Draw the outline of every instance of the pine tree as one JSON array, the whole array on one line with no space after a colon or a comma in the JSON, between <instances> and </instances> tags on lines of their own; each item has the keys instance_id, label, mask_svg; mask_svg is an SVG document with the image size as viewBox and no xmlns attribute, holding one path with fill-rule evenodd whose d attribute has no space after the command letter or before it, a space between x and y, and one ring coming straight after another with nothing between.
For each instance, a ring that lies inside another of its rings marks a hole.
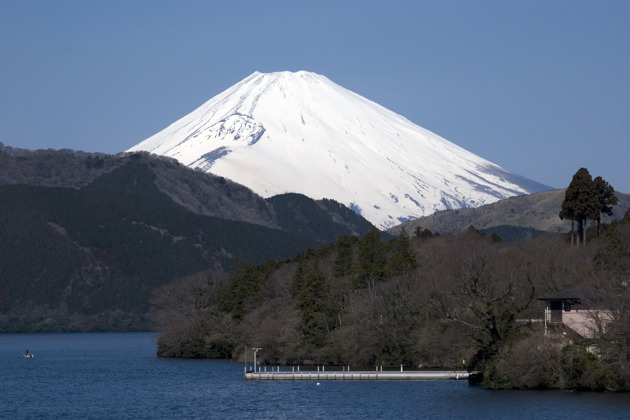
<instances>
[{"instance_id":1,"label":"pine tree","mask_svg":"<svg viewBox=\"0 0 630 420\"><path fill-rule=\"evenodd\" d=\"M580 168L573 177L571 182L565 193L565 196L559 216L562 220L567 219L577 223L579 243L584 243L585 238L584 229L587 220L598 220L602 211L610 205L612 199L599 197L608 197L611 187L603 180L595 182L586 168ZM598 191L599 187L603 191ZM612 194L614 197L614 189Z\"/></svg>"},{"instance_id":2,"label":"pine tree","mask_svg":"<svg viewBox=\"0 0 630 420\"><path fill-rule=\"evenodd\" d=\"M297 302L297 309L300 311L303 331L305 340L310 343L321 346L324 342L326 335L333 325L333 315L330 309L326 303L327 278L320 268L317 261L313 261L311 266L308 269L304 264L300 264L299 269L294 278L293 289L293 294L294 298Z\"/></svg>"},{"instance_id":3,"label":"pine tree","mask_svg":"<svg viewBox=\"0 0 630 420\"><path fill-rule=\"evenodd\" d=\"M335 247L337 252L337 254L333 264L333 274L337 277L342 277L352 273L353 269L353 238L347 235L342 235L338 240Z\"/></svg>"},{"instance_id":4,"label":"pine tree","mask_svg":"<svg viewBox=\"0 0 630 420\"><path fill-rule=\"evenodd\" d=\"M612 210L613 206L617 204L618 200L615 194L614 188L610 185L600 176L599 176L594 179L595 189L598 195L599 207L600 212L597 217L597 236L599 236L601 219L601 215L602 213L609 216L613 214Z\"/></svg>"},{"instance_id":5,"label":"pine tree","mask_svg":"<svg viewBox=\"0 0 630 420\"><path fill-rule=\"evenodd\" d=\"M393 274L397 274L408 271L412 271L418 268L418 265L415 254L411 248L409 238L405 229L403 228L398 239L392 243L394 247L390 260L390 269Z\"/></svg>"},{"instance_id":6,"label":"pine tree","mask_svg":"<svg viewBox=\"0 0 630 420\"><path fill-rule=\"evenodd\" d=\"M385 279L387 275L387 271L386 248L380 237L380 232L375 229L370 229L359 242L359 253L358 276L354 285L358 287L371 287L376 281L380 281Z\"/></svg>"}]
</instances>

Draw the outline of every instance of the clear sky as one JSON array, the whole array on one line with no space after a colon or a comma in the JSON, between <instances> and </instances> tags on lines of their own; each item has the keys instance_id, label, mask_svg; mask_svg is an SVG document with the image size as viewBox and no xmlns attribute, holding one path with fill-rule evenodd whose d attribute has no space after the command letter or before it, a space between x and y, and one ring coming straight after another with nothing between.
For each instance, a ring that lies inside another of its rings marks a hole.
<instances>
[{"instance_id":1,"label":"clear sky","mask_svg":"<svg viewBox=\"0 0 630 420\"><path fill-rule=\"evenodd\" d=\"M557 188L567 187L578 168L586 167L594 177L600 175L617 190L630 194L630 1L534 0L381 0L280 1L116 0L0 0L0 142L8 146L32 149L67 149L111 153L121 152L162 129L253 72L310 70L319 74L398 113L417 124L514 173Z\"/></svg>"}]
</instances>

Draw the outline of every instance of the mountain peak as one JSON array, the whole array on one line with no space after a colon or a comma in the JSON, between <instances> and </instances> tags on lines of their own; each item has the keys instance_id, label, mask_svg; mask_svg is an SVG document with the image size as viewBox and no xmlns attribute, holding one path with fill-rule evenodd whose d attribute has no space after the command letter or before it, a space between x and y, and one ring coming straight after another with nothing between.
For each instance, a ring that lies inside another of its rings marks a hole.
<instances>
[{"instance_id":1,"label":"mountain peak","mask_svg":"<svg viewBox=\"0 0 630 420\"><path fill-rule=\"evenodd\" d=\"M264 197L291 192L301 193L315 199L330 198L348 206L380 228L385 229L414 218L453 208L475 207L515 195L545 190L545 186L512 174L373 102L338 85L321 75L305 71L292 72L285 71L270 73L255 72L163 130L128 150L143 150L175 158L184 164L231 179L250 188Z\"/></svg>"}]
</instances>

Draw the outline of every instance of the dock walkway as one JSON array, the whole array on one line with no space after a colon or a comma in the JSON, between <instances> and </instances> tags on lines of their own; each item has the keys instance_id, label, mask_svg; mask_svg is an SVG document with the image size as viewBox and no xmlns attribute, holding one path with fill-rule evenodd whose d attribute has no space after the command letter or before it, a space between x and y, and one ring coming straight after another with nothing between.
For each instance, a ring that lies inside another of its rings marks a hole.
<instances>
[{"instance_id":1,"label":"dock walkway","mask_svg":"<svg viewBox=\"0 0 630 420\"><path fill-rule=\"evenodd\" d=\"M294 368L291 370L282 370L278 367L276 370L266 371L252 371L245 370L245 380L270 381L301 381L305 380L318 381L345 381L368 380L372 381L377 380L460 380L467 379L469 375L468 371L446 370L431 370L387 371L380 370L368 371L351 371L350 369L341 371L327 371L323 370L313 371L301 371Z\"/></svg>"}]
</instances>

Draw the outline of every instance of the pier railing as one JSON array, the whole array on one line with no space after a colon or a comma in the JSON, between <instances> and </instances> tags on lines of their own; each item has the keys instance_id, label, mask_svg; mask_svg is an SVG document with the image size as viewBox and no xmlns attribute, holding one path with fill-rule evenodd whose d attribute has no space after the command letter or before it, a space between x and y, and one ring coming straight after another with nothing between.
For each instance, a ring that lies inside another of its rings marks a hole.
<instances>
[{"instance_id":1,"label":"pier railing","mask_svg":"<svg viewBox=\"0 0 630 420\"><path fill-rule=\"evenodd\" d=\"M244 373L245 380L272 381L311 380L316 381L333 380L342 381L365 380L461 380L469 378L469 372L461 370L431 370L427 369L417 370L404 370L402 366L399 370L383 370L383 367L377 367L372 370L361 369L357 370L350 369L350 367L334 368L327 368L323 366L317 367L317 371L313 368L304 369L299 367L263 367L257 366L256 371L245 368Z\"/></svg>"}]
</instances>

